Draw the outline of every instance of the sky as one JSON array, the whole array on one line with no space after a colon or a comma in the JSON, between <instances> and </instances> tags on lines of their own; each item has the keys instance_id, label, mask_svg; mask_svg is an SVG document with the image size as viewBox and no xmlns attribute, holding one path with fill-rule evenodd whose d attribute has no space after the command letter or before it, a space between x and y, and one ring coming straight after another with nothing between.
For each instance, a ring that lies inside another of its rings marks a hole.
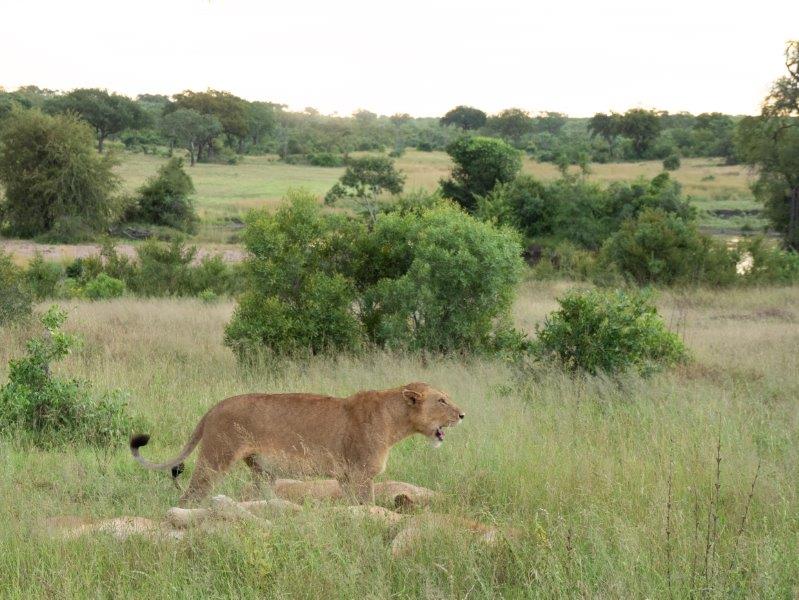
<instances>
[{"instance_id":1,"label":"sky","mask_svg":"<svg viewBox=\"0 0 799 600\"><path fill-rule=\"evenodd\" d=\"M416 116L440 116L457 104L474 105L491 114L512 106L532 111L554 110L577 116L638 107L678 111L755 114L772 81L784 73L784 42L799 37L799 1L634 0L550 1L349 0L325 1L291 0L0 0L0 85L8 90L28 84L59 90L97 86L128 95L212 89L226 90L247 99L280 102L298 111L310 106L324 113L347 115L360 108L383 114L406 112Z\"/></svg>"}]
</instances>

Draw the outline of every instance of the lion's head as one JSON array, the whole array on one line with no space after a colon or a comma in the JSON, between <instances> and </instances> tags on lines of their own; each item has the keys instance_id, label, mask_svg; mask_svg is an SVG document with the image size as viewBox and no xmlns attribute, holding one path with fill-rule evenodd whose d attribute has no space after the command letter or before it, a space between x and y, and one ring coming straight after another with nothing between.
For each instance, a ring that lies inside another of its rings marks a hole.
<instances>
[{"instance_id":1,"label":"lion's head","mask_svg":"<svg viewBox=\"0 0 799 600\"><path fill-rule=\"evenodd\" d=\"M464 412L456 405L452 401L447 394L435 389L424 383L415 382L407 385L402 389L402 394L408 404L410 420L416 432L420 433L430 438L436 448L443 442L445 436L444 428L458 424L465 416Z\"/></svg>"}]
</instances>

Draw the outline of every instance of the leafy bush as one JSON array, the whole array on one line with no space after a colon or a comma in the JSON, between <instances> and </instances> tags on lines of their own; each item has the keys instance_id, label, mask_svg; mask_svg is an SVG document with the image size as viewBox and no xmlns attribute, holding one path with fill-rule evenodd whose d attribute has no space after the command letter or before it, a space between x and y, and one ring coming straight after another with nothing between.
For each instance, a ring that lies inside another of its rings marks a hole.
<instances>
[{"instance_id":1,"label":"leafy bush","mask_svg":"<svg viewBox=\"0 0 799 600\"><path fill-rule=\"evenodd\" d=\"M507 143L499 139L483 137L470 137L466 136L457 140L447 147L447 152L455 164L450 179L440 181L443 196L454 200L468 211L474 211L477 207L478 198L487 195L496 185L513 181L521 168L521 154Z\"/></svg>"},{"instance_id":2,"label":"leafy bush","mask_svg":"<svg viewBox=\"0 0 799 600\"><path fill-rule=\"evenodd\" d=\"M701 283L720 285L734 283L736 275L737 254L727 250L723 243L699 233L695 224L659 209L646 209L636 218L625 221L620 229L607 241L602 250L602 259L614 264L624 273L640 284L654 283L667 284L694 284Z\"/></svg>"},{"instance_id":3,"label":"leafy bush","mask_svg":"<svg viewBox=\"0 0 799 600\"><path fill-rule=\"evenodd\" d=\"M742 269L741 277L745 283L760 284L794 284L799 282L799 253L791 250L783 250L774 245L769 245L765 239L761 236L741 243L738 248L741 256L744 260L748 258L750 262L747 268Z\"/></svg>"},{"instance_id":4,"label":"leafy bush","mask_svg":"<svg viewBox=\"0 0 799 600\"><path fill-rule=\"evenodd\" d=\"M57 286L64 274L64 270L60 264L52 261L45 261L41 253L37 252L34 257L29 263L25 272L25 278L28 286L34 298L39 301L54 297Z\"/></svg>"},{"instance_id":5,"label":"leafy bush","mask_svg":"<svg viewBox=\"0 0 799 600\"><path fill-rule=\"evenodd\" d=\"M309 193L291 191L286 204L273 214L263 211L250 213L244 235L244 243L252 256L247 263L247 287L225 332L225 343L232 348L241 361L266 349L280 355L301 352L317 353L327 350L356 350L363 341L362 329L352 309L355 298L354 285L340 274L332 272L325 260L325 252L329 237L335 234L332 220L322 215L316 199Z\"/></svg>"},{"instance_id":6,"label":"leafy bush","mask_svg":"<svg viewBox=\"0 0 799 600\"><path fill-rule=\"evenodd\" d=\"M648 295L640 292L571 291L559 300L560 309L550 314L538 331L538 351L543 356L553 356L570 370L583 370L595 375L600 372L611 374L633 368L643 373L686 359L686 351L682 342L676 334L669 332Z\"/></svg>"},{"instance_id":7,"label":"leafy bush","mask_svg":"<svg viewBox=\"0 0 799 600\"><path fill-rule=\"evenodd\" d=\"M681 164L679 155L675 154L671 154L663 160L663 168L668 171L674 171L680 168Z\"/></svg>"},{"instance_id":8,"label":"leafy bush","mask_svg":"<svg viewBox=\"0 0 799 600\"><path fill-rule=\"evenodd\" d=\"M86 283L84 290L86 297L92 300L103 300L115 298L122 296L125 291L125 283L102 272L98 276Z\"/></svg>"},{"instance_id":9,"label":"leafy bush","mask_svg":"<svg viewBox=\"0 0 799 600\"><path fill-rule=\"evenodd\" d=\"M27 344L27 356L9 361L9 380L0 389L0 432L18 434L25 440L42 447L51 447L66 443L85 443L98 446L110 446L124 443L134 424L119 393L94 396L86 382L56 377L51 372L51 364L64 358L74 349L78 341L74 336L60 330L66 319L66 314L54 305L42 316L41 321L47 333L43 339L30 339Z\"/></svg>"},{"instance_id":10,"label":"leafy bush","mask_svg":"<svg viewBox=\"0 0 799 600\"><path fill-rule=\"evenodd\" d=\"M260 211L250 216L244 238L252 257L247 263L246 290L226 331L226 342L242 359L265 348L276 354L290 354L300 351L357 350L367 341L385 347L446 352L467 351L492 352L507 344L519 345L521 338L510 326L509 309L522 269L518 236L510 230L501 230L472 218L451 204L403 211L379 215L371 229L361 221L323 214L311 194L294 191L275 215Z\"/></svg>"},{"instance_id":11,"label":"leafy bush","mask_svg":"<svg viewBox=\"0 0 799 600\"><path fill-rule=\"evenodd\" d=\"M196 247L186 248L181 240L177 239L169 244L164 244L149 240L137 248L139 263L138 268L132 275L129 285L135 293L145 296L157 296L184 295L189 292L190 266L196 254Z\"/></svg>"},{"instance_id":12,"label":"leafy bush","mask_svg":"<svg viewBox=\"0 0 799 600\"><path fill-rule=\"evenodd\" d=\"M310 165L322 167L340 167L344 166L345 162L344 156L330 152L319 152L317 153L312 153L308 155L308 161Z\"/></svg>"},{"instance_id":13,"label":"leafy bush","mask_svg":"<svg viewBox=\"0 0 799 600\"><path fill-rule=\"evenodd\" d=\"M5 189L4 216L15 235L30 237L53 230L58 223L59 235L69 234L71 238L77 228L82 233L100 231L112 217L112 196L120 180L112 173L113 159L108 155L98 155L94 148L94 133L88 124L73 115L47 116L37 110L13 111L4 123L3 142L0 151L0 181Z\"/></svg>"},{"instance_id":14,"label":"leafy bush","mask_svg":"<svg viewBox=\"0 0 799 600\"><path fill-rule=\"evenodd\" d=\"M32 299L29 287L26 283L22 269L15 265L10 255L0 250L0 326L26 319L32 313Z\"/></svg>"},{"instance_id":15,"label":"leafy bush","mask_svg":"<svg viewBox=\"0 0 799 600\"><path fill-rule=\"evenodd\" d=\"M184 171L182 158L172 158L169 162L159 168L157 175L149 179L138 191L139 196L136 206L126 217L130 220L138 220L148 223L172 227L187 232L195 232L198 218L190 197L195 190L191 177Z\"/></svg>"}]
</instances>

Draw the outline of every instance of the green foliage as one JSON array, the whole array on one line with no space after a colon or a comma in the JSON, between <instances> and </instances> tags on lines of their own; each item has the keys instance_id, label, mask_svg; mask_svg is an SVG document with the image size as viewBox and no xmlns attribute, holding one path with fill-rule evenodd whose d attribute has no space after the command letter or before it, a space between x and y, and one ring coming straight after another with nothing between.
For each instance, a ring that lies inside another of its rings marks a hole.
<instances>
[{"instance_id":1,"label":"green foliage","mask_svg":"<svg viewBox=\"0 0 799 600\"><path fill-rule=\"evenodd\" d=\"M534 121L527 111L517 108L510 108L502 111L497 115L491 117L487 120L486 127L489 131L508 141L514 145L520 148L521 141L524 136L534 131L535 127Z\"/></svg>"},{"instance_id":2,"label":"green foliage","mask_svg":"<svg viewBox=\"0 0 799 600\"><path fill-rule=\"evenodd\" d=\"M476 108L460 105L449 111L440 119L440 123L445 126L451 125L459 128L465 131L479 129L485 125L487 117L486 113Z\"/></svg>"},{"instance_id":3,"label":"green foliage","mask_svg":"<svg viewBox=\"0 0 799 600\"><path fill-rule=\"evenodd\" d=\"M85 296L92 300L104 300L116 298L122 296L125 291L125 283L118 279L111 277L104 273L101 273L86 283L84 290Z\"/></svg>"},{"instance_id":4,"label":"green foliage","mask_svg":"<svg viewBox=\"0 0 799 600\"><path fill-rule=\"evenodd\" d=\"M191 177L184 171L182 159L173 157L170 161L160 167L156 176L149 178L146 182L138 191L139 196L134 214L129 216L133 220L172 227L190 233L196 231L196 227L199 220L190 197L195 190Z\"/></svg>"},{"instance_id":5,"label":"green foliage","mask_svg":"<svg viewBox=\"0 0 799 600\"><path fill-rule=\"evenodd\" d=\"M538 330L538 351L543 356L552 355L571 371L583 370L591 374L605 373L612 374L633 368L645 374L659 367L671 365L686 358L686 351L682 342L676 334L669 332L648 295L640 292L572 291L558 300L560 309L549 315Z\"/></svg>"},{"instance_id":6,"label":"green foliage","mask_svg":"<svg viewBox=\"0 0 799 600\"><path fill-rule=\"evenodd\" d=\"M190 286L189 279L190 266L196 254L196 247L186 248L181 240L177 239L168 244L163 244L155 241L149 240L137 248L139 265L129 285L136 294L147 296L157 296L184 295Z\"/></svg>"},{"instance_id":7,"label":"green foliage","mask_svg":"<svg viewBox=\"0 0 799 600\"><path fill-rule=\"evenodd\" d=\"M92 149L93 136L89 127L73 115L50 116L33 111L16 111L6 119L0 151L0 182L5 186L5 201L2 206L2 213L13 234L27 237L50 231L65 219L75 219L95 232L106 226L112 215L111 196L118 186L118 179L112 172L113 162L110 158L98 156Z\"/></svg>"},{"instance_id":8,"label":"green foliage","mask_svg":"<svg viewBox=\"0 0 799 600\"><path fill-rule=\"evenodd\" d=\"M680 168L681 164L680 158L678 154L671 154L663 160L663 168L668 171L674 171Z\"/></svg>"},{"instance_id":9,"label":"green foliage","mask_svg":"<svg viewBox=\"0 0 799 600\"><path fill-rule=\"evenodd\" d=\"M287 202L274 215L263 211L249 214L243 241L252 256L247 263L247 287L225 332L225 343L232 348L240 360L245 361L267 350L279 354L291 354L301 352L317 353L329 350L355 351L363 342L362 329L352 309L355 298L355 288L345 277L331 269L326 260L326 248L335 232L332 226L334 221L322 215L314 196L300 191L292 191Z\"/></svg>"},{"instance_id":10,"label":"green foliage","mask_svg":"<svg viewBox=\"0 0 799 600\"><path fill-rule=\"evenodd\" d=\"M134 423L127 412L126 404L119 393L93 395L88 384L79 380L59 378L51 373L51 365L69 355L78 343L77 338L61 330L67 314L54 305L40 319L47 333L42 339L30 339L27 344L27 356L9 361L8 382L0 388L0 430L5 434L15 434L34 445L47 448L67 443L78 443L99 446L113 446L125 443Z\"/></svg>"},{"instance_id":11,"label":"green foliage","mask_svg":"<svg viewBox=\"0 0 799 600\"><path fill-rule=\"evenodd\" d=\"M741 257L747 257L751 260L751 264L741 275L743 282L760 285L767 284L778 284L791 285L799 282L799 253L792 250L783 250L767 242L764 237L760 236L740 243L738 249Z\"/></svg>"},{"instance_id":12,"label":"green foliage","mask_svg":"<svg viewBox=\"0 0 799 600\"><path fill-rule=\"evenodd\" d=\"M654 283L667 284L693 284L704 283L712 285L732 284L736 277L737 254L727 250L723 243L699 233L695 224L660 209L646 208L635 218L629 219L622 224L621 229L608 239L602 250L603 259L614 264L624 273L640 284Z\"/></svg>"},{"instance_id":13,"label":"green foliage","mask_svg":"<svg viewBox=\"0 0 799 600\"><path fill-rule=\"evenodd\" d=\"M345 172L338 181L325 196L325 204L332 204L341 198L346 197L354 199L361 209L367 213L374 221L377 211L377 206L375 202L377 196L384 192L396 195L402 192L405 179L405 175L396 170L392 159L384 156L365 156L365 157L349 159Z\"/></svg>"},{"instance_id":14,"label":"green foliage","mask_svg":"<svg viewBox=\"0 0 799 600\"><path fill-rule=\"evenodd\" d=\"M501 140L483 137L462 137L448 146L447 151L455 164L451 178L440 182L443 195L454 200L469 212L477 209L478 198L485 196L498 184L508 183L513 180L521 169L521 157L519 152Z\"/></svg>"},{"instance_id":15,"label":"green foliage","mask_svg":"<svg viewBox=\"0 0 799 600\"><path fill-rule=\"evenodd\" d=\"M26 283L23 271L12 260L11 256L0 250L0 327L27 319L32 311L32 299L29 287Z\"/></svg>"},{"instance_id":16,"label":"green foliage","mask_svg":"<svg viewBox=\"0 0 799 600\"><path fill-rule=\"evenodd\" d=\"M45 261L41 253L37 252L29 263L25 272L25 280L35 300L40 301L45 299L54 297L58 283L64 274L64 270L60 264L52 261Z\"/></svg>"},{"instance_id":17,"label":"green foliage","mask_svg":"<svg viewBox=\"0 0 799 600\"><path fill-rule=\"evenodd\" d=\"M222 126L218 118L212 114L205 114L190 108L179 108L163 116L161 123L161 133L173 145L177 145L186 149L189 154L191 166L208 154L213 145L215 139L222 131Z\"/></svg>"},{"instance_id":18,"label":"green foliage","mask_svg":"<svg viewBox=\"0 0 799 600\"><path fill-rule=\"evenodd\" d=\"M479 222L453 206L421 203L399 208L378 216L370 229L360 221L324 214L311 195L294 191L275 215L259 211L250 216L244 238L252 258L247 262L247 288L226 331L226 342L243 360L264 350L281 355L300 352L355 351L366 341L385 347L416 350L492 352L509 343L519 345L521 337L510 328L509 309L522 268L517 234Z\"/></svg>"},{"instance_id":19,"label":"green foliage","mask_svg":"<svg viewBox=\"0 0 799 600\"><path fill-rule=\"evenodd\" d=\"M127 129L141 129L149 124L148 116L137 103L125 96L99 89L84 89L74 90L64 95L56 96L48 100L45 104L45 110L50 113L69 113L78 115L94 127L98 141L98 150L102 153L104 142L109 135L115 134Z\"/></svg>"}]
</instances>

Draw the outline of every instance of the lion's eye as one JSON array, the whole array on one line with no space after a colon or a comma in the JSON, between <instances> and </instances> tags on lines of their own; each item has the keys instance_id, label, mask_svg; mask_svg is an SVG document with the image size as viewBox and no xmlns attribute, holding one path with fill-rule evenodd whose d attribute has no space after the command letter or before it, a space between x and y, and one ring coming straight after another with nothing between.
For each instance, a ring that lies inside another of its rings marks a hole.
<instances>
[{"instance_id":1,"label":"lion's eye","mask_svg":"<svg viewBox=\"0 0 799 600\"><path fill-rule=\"evenodd\" d=\"M440 398L439 401L440 403L445 404L446 404L446 400L444 398Z\"/></svg>"}]
</instances>

